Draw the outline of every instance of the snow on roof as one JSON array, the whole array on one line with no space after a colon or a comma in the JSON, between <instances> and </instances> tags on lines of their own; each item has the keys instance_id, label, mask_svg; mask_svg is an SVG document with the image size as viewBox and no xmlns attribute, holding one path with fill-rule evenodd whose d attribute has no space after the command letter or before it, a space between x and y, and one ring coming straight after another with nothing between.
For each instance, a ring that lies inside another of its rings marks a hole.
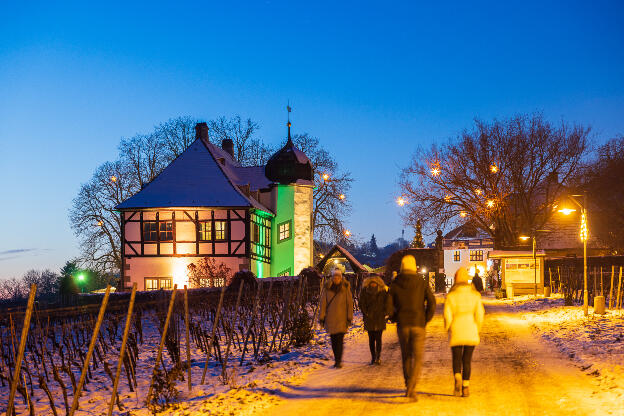
<instances>
[{"instance_id":1,"label":"snow on roof","mask_svg":"<svg viewBox=\"0 0 624 416\"><path fill-rule=\"evenodd\" d=\"M120 210L138 208L189 207L253 207L268 212L272 212L254 199L243 194L237 186L241 180L237 175L238 170L245 171L227 152L213 145L197 139L180 155L175 159L155 178L140 191L115 207ZM241 176L248 178L258 174L259 170L250 170ZM262 177L254 179L256 184L268 182L262 171Z\"/></svg>"},{"instance_id":2,"label":"snow on roof","mask_svg":"<svg viewBox=\"0 0 624 416\"><path fill-rule=\"evenodd\" d=\"M490 235L484 231L484 230L470 222L468 222L457 227L447 233L443 238L451 240L464 239L481 239L490 237Z\"/></svg>"}]
</instances>

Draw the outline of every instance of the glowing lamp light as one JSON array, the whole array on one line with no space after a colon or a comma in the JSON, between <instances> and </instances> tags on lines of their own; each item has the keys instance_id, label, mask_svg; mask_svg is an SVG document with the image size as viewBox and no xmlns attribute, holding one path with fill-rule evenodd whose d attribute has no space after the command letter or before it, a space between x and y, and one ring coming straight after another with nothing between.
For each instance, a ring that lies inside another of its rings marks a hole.
<instances>
[{"instance_id":1,"label":"glowing lamp light","mask_svg":"<svg viewBox=\"0 0 624 416\"><path fill-rule=\"evenodd\" d=\"M583 212L581 216L581 220L580 237L581 241L586 241L588 237L588 229L586 216L584 212Z\"/></svg>"},{"instance_id":2,"label":"glowing lamp light","mask_svg":"<svg viewBox=\"0 0 624 416\"><path fill-rule=\"evenodd\" d=\"M324 173L322 174L322 178L324 181L328 181L330 177L330 175L326 173Z\"/></svg>"},{"instance_id":3,"label":"glowing lamp light","mask_svg":"<svg viewBox=\"0 0 624 416\"><path fill-rule=\"evenodd\" d=\"M116 182L117 181L117 177L115 176L111 176L111 178L110 178L112 182Z\"/></svg>"},{"instance_id":4,"label":"glowing lamp light","mask_svg":"<svg viewBox=\"0 0 624 416\"><path fill-rule=\"evenodd\" d=\"M446 203L447 202L450 202L452 198L452 196L450 195L445 195L444 199Z\"/></svg>"},{"instance_id":5,"label":"glowing lamp light","mask_svg":"<svg viewBox=\"0 0 624 416\"><path fill-rule=\"evenodd\" d=\"M468 215L467 214L465 211L461 211L459 215L460 215L460 217L464 218Z\"/></svg>"},{"instance_id":6,"label":"glowing lamp light","mask_svg":"<svg viewBox=\"0 0 624 416\"><path fill-rule=\"evenodd\" d=\"M346 197L344 194L340 194L339 197L340 200L344 200Z\"/></svg>"},{"instance_id":7,"label":"glowing lamp light","mask_svg":"<svg viewBox=\"0 0 624 416\"><path fill-rule=\"evenodd\" d=\"M84 274L79 274L77 277L78 281L82 282L83 280L84 282L85 278Z\"/></svg>"},{"instance_id":8,"label":"glowing lamp light","mask_svg":"<svg viewBox=\"0 0 624 416\"><path fill-rule=\"evenodd\" d=\"M576 209L566 208L561 208L563 209L559 209L558 212L563 214L566 215L570 215L571 213L576 211Z\"/></svg>"},{"instance_id":9,"label":"glowing lamp light","mask_svg":"<svg viewBox=\"0 0 624 416\"><path fill-rule=\"evenodd\" d=\"M531 237L527 236L522 235L524 236L519 236L519 239L523 241L526 241L530 239L530 238Z\"/></svg>"},{"instance_id":10,"label":"glowing lamp light","mask_svg":"<svg viewBox=\"0 0 624 416\"><path fill-rule=\"evenodd\" d=\"M102 225L103 227L103 222L102 221L98 221L97 224L97 226L101 227Z\"/></svg>"},{"instance_id":11,"label":"glowing lamp light","mask_svg":"<svg viewBox=\"0 0 624 416\"><path fill-rule=\"evenodd\" d=\"M491 199L489 200L487 200L486 205L489 208L493 208L495 205L495 201Z\"/></svg>"},{"instance_id":12,"label":"glowing lamp light","mask_svg":"<svg viewBox=\"0 0 624 416\"><path fill-rule=\"evenodd\" d=\"M426 272L427 274L427 269L423 267L421 270L421 273L425 274Z\"/></svg>"},{"instance_id":13,"label":"glowing lamp light","mask_svg":"<svg viewBox=\"0 0 624 416\"><path fill-rule=\"evenodd\" d=\"M440 168L436 167L433 167L430 171L432 176L436 177L439 176L441 171Z\"/></svg>"},{"instance_id":14,"label":"glowing lamp light","mask_svg":"<svg viewBox=\"0 0 624 416\"><path fill-rule=\"evenodd\" d=\"M491 174L492 173L496 173L500 170L499 169L496 164L492 164L490 167Z\"/></svg>"},{"instance_id":15,"label":"glowing lamp light","mask_svg":"<svg viewBox=\"0 0 624 416\"><path fill-rule=\"evenodd\" d=\"M476 190L475 188L475 192L477 195L481 195L482 194L482 190L478 188Z\"/></svg>"},{"instance_id":16,"label":"glowing lamp light","mask_svg":"<svg viewBox=\"0 0 624 416\"><path fill-rule=\"evenodd\" d=\"M407 202L407 201L404 197L400 196L402 197L398 197L396 201L397 205L402 206L404 206Z\"/></svg>"},{"instance_id":17,"label":"glowing lamp light","mask_svg":"<svg viewBox=\"0 0 624 416\"><path fill-rule=\"evenodd\" d=\"M344 233L344 236L348 238L349 237L351 236L351 232L348 230L344 230L343 235Z\"/></svg>"}]
</instances>

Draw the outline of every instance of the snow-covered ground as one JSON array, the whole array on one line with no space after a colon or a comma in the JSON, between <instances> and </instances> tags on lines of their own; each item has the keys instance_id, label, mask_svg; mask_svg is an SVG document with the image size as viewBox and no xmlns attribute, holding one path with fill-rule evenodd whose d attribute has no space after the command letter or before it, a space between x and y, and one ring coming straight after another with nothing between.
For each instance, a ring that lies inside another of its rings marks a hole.
<instances>
[{"instance_id":1,"label":"snow-covered ground","mask_svg":"<svg viewBox=\"0 0 624 416\"><path fill-rule=\"evenodd\" d=\"M227 368L228 380L225 384L221 375L222 367L213 356L210 361L205 384L199 385L206 357L199 348L191 351L192 391L188 391L185 369L184 379L177 382L178 397L173 405L158 414L165 415L207 414L212 415L247 415L277 404L280 400L277 395L270 393L284 389L286 385L296 385L312 370L330 363L329 337L324 330L315 328L312 343L300 348L291 347L271 352L263 363L256 363L248 351L243 367L239 366L240 352L232 347L230 351L229 364ZM153 414L144 407L160 337L157 328L158 323L154 315L150 314L143 320L144 342L140 344L136 372L138 387L134 393L130 391L124 371L121 377L118 392L124 410L120 412L115 405L113 415L144 416ZM113 384L100 366L89 383L85 385L76 415L105 415L108 409ZM48 398L42 389L34 389L32 398L35 415L53 415ZM62 390L51 377L48 383L59 415L65 414ZM360 314L355 314L353 327L346 339L347 341L363 331ZM5 413L9 390L8 386L0 388L0 414ZM29 414L19 393L16 397L16 414ZM117 363L117 350L106 357L110 367L114 373ZM71 380L61 371L61 377L68 388L69 402L71 407ZM162 356L167 369L171 369L171 362L165 349ZM37 373L36 366L29 362L29 367L34 379ZM184 361L186 347L183 343L180 350ZM79 378L79 370L74 368L75 378Z\"/></svg>"},{"instance_id":2,"label":"snow-covered ground","mask_svg":"<svg viewBox=\"0 0 624 416\"><path fill-rule=\"evenodd\" d=\"M531 296L516 297L512 300L503 300L499 302L510 305L516 311L530 324L533 329L545 339L555 344L557 348L579 366L585 373L595 377L601 390L612 390L612 393L624 398L624 312L608 310L605 315L594 314L591 305L589 309L589 316L585 318L582 306L564 306L564 302L562 297L556 295L550 298L540 297L536 299Z\"/></svg>"}]
</instances>

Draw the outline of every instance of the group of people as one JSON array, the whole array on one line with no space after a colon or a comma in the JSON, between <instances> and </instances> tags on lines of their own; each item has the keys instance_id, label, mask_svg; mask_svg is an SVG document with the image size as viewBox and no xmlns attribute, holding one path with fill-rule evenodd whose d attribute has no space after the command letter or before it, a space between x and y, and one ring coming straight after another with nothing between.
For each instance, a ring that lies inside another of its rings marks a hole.
<instances>
[{"instance_id":1,"label":"group of people","mask_svg":"<svg viewBox=\"0 0 624 416\"><path fill-rule=\"evenodd\" d=\"M407 397L417 400L416 386L421 372L424 350L426 325L435 315L436 300L428 283L418 272L416 261L413 256L407 255L402 258L399 272L388 288L380 277L371 277L364 280L359 298L359 306L363 316L364 328L368 333L371 356L371 365L381 365L382 335L388 321L396 323L399 342L401 350L403 371ZM484 318L484 310L481 300L482 283L478 289L470 279L467 270L462 267L456 272L454 283L446 297L444 304L444 326L449 333L454 379L454 395L465 397L469 396L469 382L471 374L471 360L475 347L480 343L479 332ZM332 272L332 276L326 284L321 297L320 314L320 321L330 335L335 361L334 368L342 368L344 336L353 320L353 299L349 283L343 276L343 269L336 267Z\"/></svg>"}]
</instances>

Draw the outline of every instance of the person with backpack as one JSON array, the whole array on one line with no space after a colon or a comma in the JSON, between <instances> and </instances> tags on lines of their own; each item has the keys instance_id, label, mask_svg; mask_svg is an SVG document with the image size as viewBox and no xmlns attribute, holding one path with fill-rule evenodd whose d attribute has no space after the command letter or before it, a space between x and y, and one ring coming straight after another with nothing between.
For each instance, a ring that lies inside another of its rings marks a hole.
<instances>
[{"instance_id":1,"label":"person with backpack","mask_svg":"<svg viewBox=\"0 0 624 416\"><path fill-rule=\"evenodd\" d=\"M372 276L363 280L362 289L359 298L359 306L362 313L364 324L364 328L368 333L371 356L371 364L381 365L380 355L382 348L382 334L386 327L386 317L392 313L392 305L387 286L381 278L376 276Z\"/></svg>"},{"instance_id":2,"label":"person with backpack","mask_svg":"<svg viewBox=\"0 0 624 416\"><path fill-rule=\"evenodd\" d=\"M389 292L391 296L394 312L392 321L397 322L397 331L402 354L403 374L406 387L406 397L417 400L416 388L421 371L424 352L425 330L426 324L434 317L436 301L427 281L418 272L415 258L411 255L405 255L402 259L399 273L390 286Z\"/></svg>"},{"instance_id":3,"label":"person with backpack","mask_svg":"<svg viewBox=\"0 0 624 416\"><path fill-rule=\"evenodd\" d=\"M320 323L326 330L330 334L331 344L335 360L334 368L342 368L342 358L343 352L344 336L353 319L353 299L349 283L343 276L343 271L340 267L335 267L332 272L332 276L325 285L323 293L321 297L320 312Z\"/></svg>"},{"instance_id":4,"label":"person with backpack","mask_svg":"<svg viewBox=\"0 0 624 416\"><path fill-rule=\"evenodd\" d=\"M454 388L454 396L469 397L469 382L471 374L471 363L474 350L480 341L479 333L484 319L484 309L480 294L469 281L469 277L465 268L460 267L455 274L455 283L447 295L444 307L444 318L445 328L449 333L449 341L452 352L452 363L455 383Z\"/></svg>"}]
</instances>

